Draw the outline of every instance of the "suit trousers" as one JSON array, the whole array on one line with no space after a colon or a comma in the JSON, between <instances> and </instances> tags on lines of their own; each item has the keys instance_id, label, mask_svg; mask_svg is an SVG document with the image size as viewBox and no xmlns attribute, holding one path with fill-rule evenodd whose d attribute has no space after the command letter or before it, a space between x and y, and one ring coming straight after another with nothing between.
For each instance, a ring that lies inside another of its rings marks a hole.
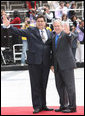
<instances>
[{"instance_id":1,"label":"suit trousers","mask_svg":"<svg viewBox=\"0 0 85 116\"><path fill-rule=\"evenodd\" d=\"M29 69L30 79L31 85L32 99L33 107L34 109L39 108L46 106L46 90L48 78L49 74L50 66L49 66L42 64L29 64Z\"/></svg>"},{"instance_id":2,"label":"suit trousers","mask_svg":"<svg viewBox=\"0 0 85 116\"><path fill-rule=\"evenodd\" d=\"M61 106L65 106L69 105L71 107L76 107L76 101L75 86L74 73L74 69L69 69L67 70L59 70L55 71L55 77L56 87L58 91L60 99L60 104Z\"/></svg>"},{"instance_id":3,"label":"suit trousers","mask_svg":"<svg viewBox=\"0 0 85 116\"><path fill-rule=\"evenodd\" d=\"M75 53L76 55L76 48L72 48L73 55L76 62Z\"/></svg>"}]
</instances>

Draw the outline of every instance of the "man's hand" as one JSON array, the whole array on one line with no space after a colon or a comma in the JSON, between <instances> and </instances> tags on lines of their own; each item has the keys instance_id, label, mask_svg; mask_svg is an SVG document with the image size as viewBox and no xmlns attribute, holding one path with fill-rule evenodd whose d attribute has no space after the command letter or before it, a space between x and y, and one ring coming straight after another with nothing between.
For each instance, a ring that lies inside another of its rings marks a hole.
<instances>
[{"instance_id":1,"label":"man's hand","mask_svg":"<svg viewBox=\"0 0 85 116\"><path fill-rule=\"evenodd\" d=\"M65 24L67 23L63 24L63 30L66 34L70 34L70 29L69 24Z\"/></svg>"},{"instance_id":2,"label":"man's hand","mask_svg":"<svg viewBox=\"0 0 85 116\"><path fill-rule=\"evenodd\" d=\"M3 23L7 28L10 24L10 21L8 20L6 15L3 15Z\"/></svg>"},{"instance_id":3,"label":"man's hand","mask_svg":"<svg viewBox=\"0 0 85 116\"><path fill-rule=\"evenodd\" d=\"M50 66L52 67L49 69L53 70L51 71L54 72L54 66Z\"/></svg>"}]
</instances>

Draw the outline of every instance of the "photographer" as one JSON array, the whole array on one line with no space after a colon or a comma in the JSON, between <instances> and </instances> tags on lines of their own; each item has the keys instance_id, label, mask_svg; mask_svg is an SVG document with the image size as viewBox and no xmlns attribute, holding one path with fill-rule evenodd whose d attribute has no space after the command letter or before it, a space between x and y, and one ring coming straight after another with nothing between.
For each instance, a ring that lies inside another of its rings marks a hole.
<instances>
[{"instance_id":1,"label":"photographer","mask_svg":"<svg viewBox=\"0 0 85 116\"><path fill-rule=\"evenodd\" d=\"M31 9L26 13L26 17L29 17L30 19L30 24L34 25L35 27L36 23L37 11L35 9Z\"/></svg>"},{"instance_id":2,"label":"photographer","mask_svg":"<svg viewBox=\"0 0 85 116\"><path fill-rule=\"evenodd\" d=\"M79 63L83 64L84 60L84 20L80 20L82 21L78 23L80 24L77 26L78 38L79 41L76 53L76 57L77 63L81 64Z\"/></svg>"},{"instance_id":3,"label":"photographer","mask_svg":"<svg viewBox=\"0 0 85 116\"><path fill-rule=\"evenodd\" d=\"M47 20L47 23L51 23L53 18L53 14L50 10L50 9L49 5L45 5L47 6L44 6L44 10L45 16Z\"/></svg>"},{"instance_id":4,"label":"photographer","mask_svg":"<svg viewBox=\"0 0 85 116\"><path fill-rule=\"evenodd\" d=\"M47 23L52 23L53 16L53 14L50 10L50 9L49 5L45 5L47 6L44 6L44 13ZM53 31L53 27L52 24L50 26Z\"/></svg>"}]
</instances>

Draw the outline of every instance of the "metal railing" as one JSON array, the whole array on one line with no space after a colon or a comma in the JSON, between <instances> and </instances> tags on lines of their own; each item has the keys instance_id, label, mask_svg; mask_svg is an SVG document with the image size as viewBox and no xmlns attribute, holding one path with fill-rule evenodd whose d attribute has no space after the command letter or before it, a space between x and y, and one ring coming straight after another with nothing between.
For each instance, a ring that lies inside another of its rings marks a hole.
<instances>
[{"instance_id":1,"label":"metal railing","mask_svg":"<svg viewBox=\"0 0 85 116\"><path fill-rule=\"evenodd\" d=\"M84 8L83 7L80 9L81 8L77 9L67 9L67 11L79 11L79 12L81 11L83 12L79 14L81 15L80 18L81 16L83 20L84 16ZM22 13L27 13L29 11L27 10L20 10L22 9L18 10L18 12ZM13 14L14 10L6 10L6 13L10 13L10 16L12 12ZM51 10L49 11L55 12L55 10ZM59 8L59 10L60 10L60 9ZM76 13L77 13L78 12L76 12ZM23 14L23 15L24 15L25 14Z\"/></svg>"}]
</instances>

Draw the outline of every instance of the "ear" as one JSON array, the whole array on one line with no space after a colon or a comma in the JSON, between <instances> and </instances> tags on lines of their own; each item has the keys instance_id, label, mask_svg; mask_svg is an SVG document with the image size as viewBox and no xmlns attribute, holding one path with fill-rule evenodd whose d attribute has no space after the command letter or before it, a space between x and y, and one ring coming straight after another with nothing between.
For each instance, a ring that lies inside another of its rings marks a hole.
<instances>
[{"instance_id":1,"label":"ear","mask_svg":"<svg viewBox=\"0 0 85 116\"><path fill-rule=\"evenodd\" d=\"M45 23L45 28L46 26L46 21Z\"/></svg>"}]
</instances>

